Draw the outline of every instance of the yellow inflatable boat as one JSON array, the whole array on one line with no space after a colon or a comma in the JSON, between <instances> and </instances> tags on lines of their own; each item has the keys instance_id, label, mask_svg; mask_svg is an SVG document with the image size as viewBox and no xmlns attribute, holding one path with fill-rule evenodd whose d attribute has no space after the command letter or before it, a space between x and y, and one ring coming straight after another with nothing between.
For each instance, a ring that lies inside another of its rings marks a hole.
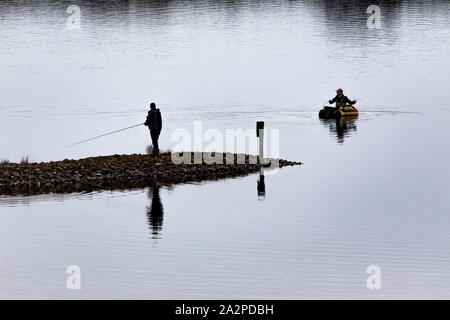
<instances>
[{"instance_id":1,"label":"yellow inflatable boat","mask_svg":"<svg viewBox=\"0 0 450 320\"><path fill-rule=\"evenodd\" d=\"M337 108L332 107L328 106L324 106L319 112L319 118L324 119L335 119L340 118L344 116L353 116L358 115L358 110L353 106L350 105L346 106L341 106Z\"/></svg>"}]
</instances>

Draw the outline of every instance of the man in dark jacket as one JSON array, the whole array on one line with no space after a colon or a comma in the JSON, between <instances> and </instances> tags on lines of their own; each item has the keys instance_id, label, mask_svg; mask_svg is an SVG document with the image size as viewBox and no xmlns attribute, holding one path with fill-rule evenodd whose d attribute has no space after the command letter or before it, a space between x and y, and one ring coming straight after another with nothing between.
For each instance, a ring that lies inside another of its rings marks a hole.
<instances>
[{"instance_id":1,"label":"man in dark jacket","mask_svg":"<svg viewBox=\"0 0 450 320\"><path fill-rule=\"evenodd\" d=\"M155 102L154 104L153 101L150 105L150 112L149 110L145 123L143 124L149 127L153 148L152 155L156 155L159 154L159 148L158 141L159 137L162 127L162 119L160 110L156 108Z\"/></svg>"},{"instance_id":2,"label":"man in dark jacket","mask_svg":"<svg viewBox=\"0 0 450 320\"><path fill-rule=\"evenodd\" d=\"M332 104L336 102L336 106L337 108L343 106L347 105L345 104L349 104L351 105L356 103L357 101L355 100L351 101L348 97L343 95L343 90L341 89L337 89L336 92L337 93L336 97L331 100L329 100L329 103Z\"/></svg>"}]
</instances>

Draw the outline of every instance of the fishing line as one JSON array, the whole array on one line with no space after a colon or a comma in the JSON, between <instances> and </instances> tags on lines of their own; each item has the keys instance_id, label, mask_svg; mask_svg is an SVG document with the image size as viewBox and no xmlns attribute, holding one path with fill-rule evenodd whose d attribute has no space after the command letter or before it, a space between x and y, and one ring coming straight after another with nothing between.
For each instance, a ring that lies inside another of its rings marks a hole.
<instances>
[{"instance_id":1,"label":"fishing line","mask_svg":"<svg viewBox=\"0 0 450 320\"><path fill-rule=\"evenodd\" d=\"M86 142L90 141L106 136L119 132L134 128L145 124L141 123L125 128L121 129L111 132L107 133L91 138L81 141L74 143L70 145L66 146L66 148L81 144Z\"/></svg>"}]
</instances>

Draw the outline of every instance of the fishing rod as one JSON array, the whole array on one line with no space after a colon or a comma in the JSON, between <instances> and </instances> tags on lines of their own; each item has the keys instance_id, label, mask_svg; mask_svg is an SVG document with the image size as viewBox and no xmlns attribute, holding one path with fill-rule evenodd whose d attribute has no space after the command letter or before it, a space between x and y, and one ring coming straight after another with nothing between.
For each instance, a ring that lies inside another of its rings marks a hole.
<instances>
[{"instance_id":1,"label":"fishing rod","mask_svg":"<svg viewBox=\"0 0 450 320\"><path fill-rule=\"evenodd\" d=\"M144 125L144 123L140 123L126 128L121 129L107 133L91 138L81 141L74 143L70 145L66 146L66 148L81 144L86 142L90 141L106 136L119 132L134 128L139 126Z\"/></svg>"}]
</instances>

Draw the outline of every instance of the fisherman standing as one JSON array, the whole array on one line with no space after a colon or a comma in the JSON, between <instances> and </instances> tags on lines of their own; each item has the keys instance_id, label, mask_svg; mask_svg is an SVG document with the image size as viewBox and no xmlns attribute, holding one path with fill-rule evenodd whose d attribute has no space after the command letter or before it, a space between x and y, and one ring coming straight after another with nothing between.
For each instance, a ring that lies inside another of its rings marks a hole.
<instances>
[{"instance_id":1,"label":"fisherman standing","mask_svg":"<svg viewBox=\"0 0 450 320\"><path fill-rule=\"evenodd\" d=\"M160 110L156 108L156 104L152 102L150 105L150 111L149 111L145 122L144 125L148 126L149 129L153 147L152 153L150 154L155 155L159 154L159 148L158 141L160 133L162 129L162 119Z\"/></svg>"},{"instance_id":2,"label":"fisherman standing","mask_svg":"<svg viewBox=\"0 0 450 320\"><path fill-rule=\"evenodd\" d=\"M356 103L357 101L355 100L351 101L348 97L343 95L343 89L340 89L340 88L336 90L337 95L331 100L329 100L329 103L332 104L336 102L336 108L343 106L345 106L347 103L351 105Z\"/></svg>"}]
</instances>

